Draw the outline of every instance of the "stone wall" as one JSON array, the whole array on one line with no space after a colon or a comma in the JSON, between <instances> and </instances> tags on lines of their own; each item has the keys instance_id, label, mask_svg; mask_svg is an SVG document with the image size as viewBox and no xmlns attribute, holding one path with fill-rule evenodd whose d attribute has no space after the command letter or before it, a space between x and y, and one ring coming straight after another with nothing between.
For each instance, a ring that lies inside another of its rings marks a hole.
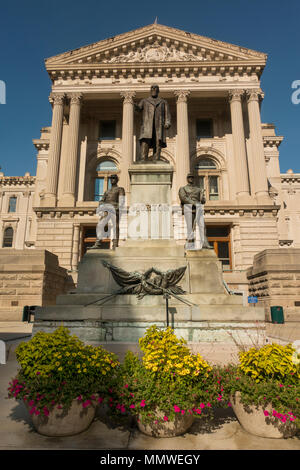
<instances>
[{"instance_id":1,"label":"stone wall","mask_svg":"<svg viewBox=\"0 0 300 470\"><path fill-rule=\"evenodd\" d=\"M267 320L271 320L270 306L282 306L284 310L284 316L286 321L300 321L300 306L296 306L300 301L300 249L294 248L280 248L278 249L267 249L255 255L254 258L253 266L247 270L247 277L249 281L249 294L258 297L260 303L264 305Z\"/></svg>"},{"instance_id":2,"label":"stone wall","mask_svg":"<svg viewBox=\"0 0 300 470\"><path fill-rule=\"evenodd\" d=\"M59 266L57 256L46 250L24 250L2 249L0 251L0 321L19 321L22 319L23 307L26 305L36 305L43 306L55 304L56 296L67 292L70 287L67 270Z\"/></svg>"}]
</instances>

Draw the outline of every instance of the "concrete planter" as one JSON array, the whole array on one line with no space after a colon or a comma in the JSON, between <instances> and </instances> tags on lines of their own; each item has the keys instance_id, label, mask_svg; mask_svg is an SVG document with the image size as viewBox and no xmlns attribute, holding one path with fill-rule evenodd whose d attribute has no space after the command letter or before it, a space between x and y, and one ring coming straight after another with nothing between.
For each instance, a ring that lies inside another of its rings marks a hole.
<instances>
[{"instance_id":1,"label":"concrete planter","mask_svg":"<svg viewBox=\"0 0 300 470\"><path fill-rule=\"evenodd\" d=\"M239 422L244 429L251 434L265 438L289 438L296 434L297 429L295 424L291 422L282 423L278 418L272 416L272 408L270 405L264 408L262 406L248 405L244 405L241 401L241 396L240 392L236 392L235 396L231 401L233 409ZM264 410L268 411L270 415L268 416L264 416Z\"/></svg>"},{"instance_id":2,"label":"concrete planter","mask_svg":"<svg viewBox=\"0 0 300 470\"><path fill-rule=\"evenodd\" d=\"M49 413L49 416L39 415L31 415L33 425L38 433L46 436L55 437L69 436L78 434L86 430L94 420L97 404L96 400L92 401L92 404L85 408L82 405L78 400L73 400L72 404L69 410L65 411L56 407Z\"/></svg>"},{"instance_id":3,"label":"concrete planter","mask_svg":"<svg viewBox=\"0 0 300 470\"><path fill-rule=\"evenodd\" d=\"M157 424L153 423L141 423L141 416L139 416L138 427L141 432L147 435L154 437L172 437L177 436L183 434L190 428L193 423L194 419L193 415L186 413L183 415L176 415L174 421L163 421L165 413L161 411L156 411L157 420Z\"/></svg>"}]
</instances>

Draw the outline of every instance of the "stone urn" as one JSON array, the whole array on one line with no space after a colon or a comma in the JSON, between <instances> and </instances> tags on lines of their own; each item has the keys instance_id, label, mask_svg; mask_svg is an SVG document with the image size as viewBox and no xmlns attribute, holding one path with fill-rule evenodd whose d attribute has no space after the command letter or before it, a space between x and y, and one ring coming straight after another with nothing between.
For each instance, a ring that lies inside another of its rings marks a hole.
<instances>
[{"instance_id":1,"label":"stone urn","mask_svg":"<svg viewBox=\"0 0 300 470\"><path fill-rule=\"evenodd\" d=\"M287 421L284 423L277 418L272 415L273 408L272 410L271 404L265 407L253 405L244 405L241 401L241 396L240 392L236 392L235 396L231 398L232 407L237 418L242 427L249 433L264 438L288 438L294 436L298 430L294 422ZM264 416L264 411L269 411L269 416Z\"/></svg>"},{"instance_id":2,"label":"stone urn","mask_svg":"<svg viewBox=\"0 0 300 470\"><path fill-rule=\"evenodd\" d=\"M91 404L84 409L82 405L78 400L73 400L72 404L69 410L65 411L56 407L52 410L50 412L48 416L41 415L32 415L31 417L33 425L38 433L46 436L57 437L69 436L78 434L86 430L91 424L95 416L97 404L97 400L91 400Z\"/></svg>"},{"instance_id":3,"label":"stone urn","mask_svg":"<svg viewBox=\"0 0 300 470\"><path fill-rule=\"evenodd\" d=\"M137 424L140 431L145 434L154 437L172 437L177 436L183 434L190 428L193 423L194 419L193 415L186 413L184 415L180 414L176 414L174 421L164 421L165 412L158 411L154 414L156 414L157 419L152 422L148 423L143 423L140 415Z\"/></svg>"}]
</instances>

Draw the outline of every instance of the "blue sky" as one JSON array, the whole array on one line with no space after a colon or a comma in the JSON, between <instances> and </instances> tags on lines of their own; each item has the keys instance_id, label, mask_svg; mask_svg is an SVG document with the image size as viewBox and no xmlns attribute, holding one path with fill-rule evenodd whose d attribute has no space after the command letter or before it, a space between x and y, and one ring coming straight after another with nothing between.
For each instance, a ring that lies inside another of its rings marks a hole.
<instances>
[{"instance_id":1,"label":"blue sky","mask_svg":"<svg viewBox=\"0 0 300 470\"><path fill-rule=\"evenodd\" d=\"M294 80L300 80L299 46L300 42L300 4L299 0L208 0L204 1L198 0L152 0L146 3L134 0L97 0L74 1L66 0L53 0L46 2L41 0L11 1L0 6L0 79L6 83L6 105L0 104L0 166L6 175L23 175L27 171L36 174L36 151L32 143L32 138L39 138L41 127L51 124L51 107L48 101L51 83L44 67L44 59L66 51L153 23L157 15L158 23L268 53L268 61L262 79L262 87L266 95L262 105L262 121L276 123L278 135L284 135L285 139L280 148L280 164L282 173L290 168L300 173L299 130L300 104L294 105L291 100L292 90L291 85Z\"/></svg>"}]
</instances>

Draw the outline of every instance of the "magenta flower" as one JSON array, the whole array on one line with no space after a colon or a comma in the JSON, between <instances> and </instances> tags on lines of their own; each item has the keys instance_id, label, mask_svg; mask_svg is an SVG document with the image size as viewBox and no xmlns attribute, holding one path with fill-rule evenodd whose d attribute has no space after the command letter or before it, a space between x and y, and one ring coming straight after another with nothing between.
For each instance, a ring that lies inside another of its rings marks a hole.
<instances>
[{"instance_id":1,"label":"magenta flower","mask_svg":"<svg viewBox=\"0 0 300 470\"><path fill-rule=\"evenodd\" d=\"M284 387L284 385L283 384L279 384L279 387Z\"/></svg>"},{"instance_id":2,"label":"magenta flower","mask_svg":"<svg viewBox=\"0 0 300 470\"><path fill-rule=\"evenodd\" d=\"M211 407L211 404L209 403L207 403L207 407Z\"/></svg>"},{"instance_id":3,"label":"magenta flower","mask_svg":"<svg viewBox=\"0 0 300 470\"><path fill-rule=\"evenodd\" d=\"M35 415L40 415L40 411L36 409L35 411Z\"/></svg>"},{"instance_id":4,"label":"magenta flower","mask_svg":"<svg viewBox=\"0 0 300 470\"><path fill-rule=\"evenodd\" d=\"M30 409L29 413L32 415L35 411L36 408L34 407Z\"/></svg>"},{"instance_id":5,"label":"magenta flower","mask_svg":"<svg viewBox=\"0 0 300 470\"><path fill-rule=\"evenodd\" d=\"M145 400L142 400L140 404L141 407L145 407Z\"/></svg>"},{"instance_id":6,"label":"magenta flower","mask_svg":"<svg viewBox=\"0 0 300 470\"><path fill-rule=\"evenodd\" d=\"M32 400L28 402L28 404L29 406L33 406L34 404L34 400Z\"/></svg>"},{"instance_id":7,"label":"magenta flower","mask_svg":"<svg viewBox=\"0 0 300 470\"><path fill-rule=\"evenodd\" d=\"M229 401L228 403L228 407L231 407L232 405Z\"/></svg>"},{"instance_id":8,"label":"magenta flower","mask_svg":"<svg viewBox=\"0 0 300 470\"><path fill-rule=\"evenodd\" d=\"M91 401L90 400L86 400L86 401L82 403L83 408L85 408L91 404Z\"/></svg>"},{"instance_id":9,"label":"magenta flower","mask_svg":"<svg viewBox=\"0 0 300 470\"><path fill-rule=\"evenodd\" d=\"M132 403L130 406L131 409L134 409L135 407L134 403L133 405Z\"/></svg>"},{"instance_id":10,"label":"magenta flower","mask_svg":"<svg viewBox=\"0 0 300 470\"><path fill-rule=\"evenodd\" d=\"M98 400L99 403L102 403L103 402L103 398L101 397L99 397Z\"/></svg>"},{"instance_id":11,"label":"magenta flower","mask_svg":"<svg viewBox=\"0 0 300 470\"><path fill-rule=\"evenodd\" d=\"M196 413L200 415L202 412L202 410L200 409L196 409Z\"/></svg>"},{"instance_id":12,"label":"magenta flower","mask_svg":"<svg viewBox=\"0 0 300 470\"><path fill-rule=\"evenodd\" d=\"M265 416L269 416L269 412L266 410L264 410L264 414Z\"/></svg>"},{"instance_id":13,"label":"magenta flower","mask_svg":"<svg viewBox=\"0 0 300 470\"><path fill-rule=\"evenodd\" d=\"M49 416L49 411L47 407L44 407L43 412L44 410L44 414L45 416Z\"/></svg>"},{"instance_id":14,"label":"magenta flower","mask_svg":"<svg viewBox=\"0 0 300 470\"><path fill-rule=\"evenodd\" d=\"M185 410L181 410L181 414L184 415L185 414Z\"/></svg>"},{"instance_id":15,"label":"magenta flower","mask_svg":"<svg viewBox=\"0 0 300 470\"><path fill-rule=\"evenodd\" d=\"M40 372L36 372L36 375L40 375Z\"/></svg>"},{"instance_id":16,"label":"magenta flower","mask_svg":"<svg viewBox=\"0 0 300 470\"><path fill-rule=\"evenodd\" d=\"M82 401L82 397L80 394L77 398L78 401Z\"/></svg>"},{"instance_id":17,"label":"magenta flower","mask_svg":"<svg viewBox=\"0 0 300 470\"><path fill-rule=\"evenodd\" d=\"M201 409L205 408L205 404L203 403L201 403L200 406Z\"/></svg>"},{"instance_id":18,"label":"magenta flower","mask_svg":"<svg viewBox=\"0 0 300 470\"><path fill-rule=\"evenodd\" d=\"M125 384L124 387L127 388L128 388L128 384Z\"/></svg>"},{"instance_id":19,"label":"magenta flower","mask_svg":"<svg viewBox=\"0 0 300 470\"><path fill-rule=\"evenodd\" d=\"M168 417L166 416L164 416L164 421L168 421Z\"/></svg>"},{"instance_id":20,"label":"magenta flower","mask_svg":"<svg viewBox=\"0 0 300 470\"><path fill-rule=\"evenodd\" d=\"M177 413L181 412L180 411L180 407L179 407L176 405L174 405L174 411Z\"/></svg>"}]
</instances>

